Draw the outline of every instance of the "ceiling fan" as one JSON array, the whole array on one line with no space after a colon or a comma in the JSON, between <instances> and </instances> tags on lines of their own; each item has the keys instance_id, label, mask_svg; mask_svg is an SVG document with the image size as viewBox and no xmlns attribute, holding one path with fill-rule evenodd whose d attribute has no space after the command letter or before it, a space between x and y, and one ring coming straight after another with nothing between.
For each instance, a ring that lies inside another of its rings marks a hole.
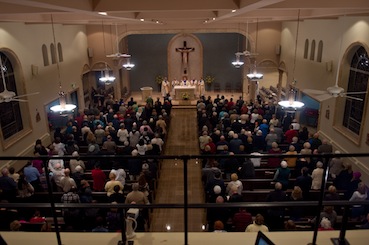
<instances>
[{"instance_id":1,"label":"ceiling fan","mask_svg":"<svg viewBox=\"0 0 369 245\"><path fill-rule=\"evenodd\" d=\"M2 58L0 56L0 67L4 91L0 93L0 103L7 102L15 101L22 102L27 102L27 100L21 99L20 98L26 97L30 95L34 95L39 94L39 92L26 94L24 95L16 95L15 92L11 91L8 90L6 84L5 80L5 76L4 71L6 71L6 68L3 64Z\"/></svg>"},{"instance_id":2,"label":"ceiling fan","mask_svg":"<svg viewBox=\"0 0 369 245\"><path fill-rule=\"evenodd\" d=\"M343 92L345 91L344 88L338 86L337 83L334 86L328 87L326 91L322 90L306 89L302 90L304 93L316 95L315 97L321 101L326 100L332 98L340 97L344 97L349 98L354 100L363 101L363 99L358 97L352 96L351 95L365 94L368 92Z\"/></svg>"},{"instance_id":3,"label":"ceiling fan","mask_svg":"<svg viewBox=\"0 0 369 245\"><path fill-rule=\"evenodd\" d=\"M120 58L130 58L131 56L130 54L120 53L119 50L119 45L118 34L117 25L115 25L116 39L117 52L115 53L106 55L106 57L111 58L119 59Z\"/></svg>"},{"instance_id":4,"label":"ceiling fan","mask_svg":"<svg viewBox=\"0 0 369 245\"><path fill-rule=\"evenodd\" d=\"M342 48L343 36L342 36L340 41L340 45L339 49L338 58L339 61L337 67L336 78L335 85L327 88L326 91L322 90L306 89L302 90L302 92L314 95L316 95L315 97L321 101L323 101L331 98L344 97L355 100L359 101L363 101L363 99L359 97L351 96L352 95L357 95L364 94L368 93L365 91L361 91L345 92L344 88L338 86L339 70L341 62L341 52ZM343 26L344 28L344 23Z\"/></svg>"},{"instance_id":5,"label":"ceiling fan","mask_svg":"<svg viewBox=\"0 0 369 245\"><path fill-rule=\"evenodd\" d=\"M251 58L256 56L259 54L257 53L251 53L250 51L246 50L242 52L236 52L235 55L239 57L241 56L250 57L251 57Z\"/></svg>"}]
</instances>

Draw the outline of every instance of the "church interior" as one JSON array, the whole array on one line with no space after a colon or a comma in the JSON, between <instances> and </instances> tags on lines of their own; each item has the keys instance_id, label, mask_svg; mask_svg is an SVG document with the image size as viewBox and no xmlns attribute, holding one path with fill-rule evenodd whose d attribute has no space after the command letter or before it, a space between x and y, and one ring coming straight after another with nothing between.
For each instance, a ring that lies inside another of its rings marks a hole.
<instances>
[{"instance_id":1,"label":"church interior","mask_svg":"<svg viewBox=\"0 0 369 245\"><path fill-rule=\"evenodd\" d=\"M51 1L35 0L0 0L0 52L2 81L0 87L0 168L13 167L18 171L26 164L25 160L10 160L6 157L33 156L35 140L40 139L45 147L53 143L55 128L65 129L68 115L52 111L53 106L64 104L75 105L72 114L82 113L86 109L94 108L103 100L111 99L127 103L131 99L144 106L148 97L161 100L169 94L173 105L172 120L166 144L165 155L200 155L196 115L196 104L201 96L216 98L217 94L236 100L242 97L244 101L255 101L259 99L277 107L280 101L293 102L300 101L305 105L301 108L293 108L293 116L311 132L316 132L337 150L344 154L359 153L368 153L369 145L369 105L368 93L369 67L369 2L364 0L311 1L289 0L217 0L187 1L145 0L132 2L108 0ZM173 203L183 199L183 181L175 181L182 177L183 169L172 159L165 159L162 163L160 182L156 195L157 203ZM169 222L173 232L183 232L183 212L174 209L167 212L160 210L154 212L150 231L169 232L168 227ZM201 167L196 159L190 159L188 191L191 203L204 203L204 193L201 184ZM369 157L345 157L355 171L360 171L362 180L369 186ZM205 217L202 210L189 210L189 231L202 231ZM276 234L273 238L283 243L283 235ZM12 234L4 234L5 238L17 240ZM234 244L242 244L242 238L237 237ZM139 244L151 244L146 237ZM356 239L354 244L364 244L362 239ZM364 233L358 233L357 237L366 238ZM202 238L191 244L201 244ZM319 240L323 244L330 244L323 240Z\"/></svg>"}]
</instances>

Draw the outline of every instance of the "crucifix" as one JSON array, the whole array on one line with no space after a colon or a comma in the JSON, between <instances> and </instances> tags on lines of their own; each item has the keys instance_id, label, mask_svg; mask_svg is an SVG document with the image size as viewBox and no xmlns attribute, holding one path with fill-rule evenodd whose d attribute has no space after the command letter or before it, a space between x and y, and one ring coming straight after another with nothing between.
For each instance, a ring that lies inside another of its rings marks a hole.
<instances>
[{"instance_id":1,"label":"crucifix","mask_svg":"<svg viewBox=\"0 0 369 245\"><path fill-rule=\"evenodd\" d=\"M182 59L183 73L186 74L187 72L187 68L189 56L189 53L194 51L195 49L194 47L190 48L191 47L187 47L187 43L185 40L183 43L183 47L179 48L176 48L176 52L180 52L182 57Z\"/></svg>"}]
</instances>

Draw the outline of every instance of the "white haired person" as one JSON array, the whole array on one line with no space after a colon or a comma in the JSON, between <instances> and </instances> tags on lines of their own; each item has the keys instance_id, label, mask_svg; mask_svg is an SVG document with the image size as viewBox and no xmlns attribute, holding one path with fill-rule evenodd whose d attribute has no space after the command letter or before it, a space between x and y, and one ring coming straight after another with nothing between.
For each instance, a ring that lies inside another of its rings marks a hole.
<instances>
[{"instance_id":1,"label":"white haired person","mask_svg":"<svg viewBox=\"0 0 369 245\"><path fill-rule=\"evenodd\" d=\"M285 190L288 188L289 180L291 174L290 169L289 169L286 161L281 161L280 166L280 168L278 168L274 176L273 181L278 182L280 182L282 185L282 189Z\"/></svg>"},{"instance_id":2,"label":"white haired person","mask_svg":"<svg viewBox=\"0 0 369 245\"><path fill-rule=\"evenodd\" d=\"M324 171L323 167L323 163L320 161L319 160L316 164L316 168L313 171L311 176L312 180L312 182L311 189L316 190L320 190L322 182L323 171Z\"/></svg>"},{"instance_id":3,"label":"white haired person","mask_svg":"<svg viewBox=\"0 0 369 245\"><path fill-rule=\"evenodd\" d=\"M320 231L335 230L332 227L331 222L328 218L324 217L323 217L320 223L320 227L317 229Z\"/></svg>"}]
</instances>

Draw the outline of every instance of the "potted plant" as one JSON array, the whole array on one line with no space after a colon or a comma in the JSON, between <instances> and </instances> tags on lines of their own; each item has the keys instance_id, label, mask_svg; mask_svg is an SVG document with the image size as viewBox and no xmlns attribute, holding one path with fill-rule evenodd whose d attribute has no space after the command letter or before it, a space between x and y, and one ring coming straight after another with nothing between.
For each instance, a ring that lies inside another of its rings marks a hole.
<instances>
[{"instance_id":1,"label":"potted plant","mask_svg":"<svg viewBox=\"0 0 369 245\"><path fill-rule=\"evenodd\" d=\"M204 80L204 81L208 88L210 88L212 83L214 82L215 78L213 76L209 75L207 75Z\"/></svg>"},{"instance_id":2,"label":"potted plant","mask_svg":"<svg viewBox=\"0 0 369 245\"><path fill-rule=\"evenodd\" d=\"M158 86L159 92L161 91L161 85L164 79L164 77L160 75L157 75L155 78L155 80Z\"/></svg>"},{"instance_id":3,"label":"potted plant","mask_svg":"<svg viewBox=\"0 0 369 245\"><path fill-rule=\"evenodd\" d=\"M182 95L182 99L185 100L189 100L190 96L187 92L184 92Z\"/></svg>"}]
</instances>

